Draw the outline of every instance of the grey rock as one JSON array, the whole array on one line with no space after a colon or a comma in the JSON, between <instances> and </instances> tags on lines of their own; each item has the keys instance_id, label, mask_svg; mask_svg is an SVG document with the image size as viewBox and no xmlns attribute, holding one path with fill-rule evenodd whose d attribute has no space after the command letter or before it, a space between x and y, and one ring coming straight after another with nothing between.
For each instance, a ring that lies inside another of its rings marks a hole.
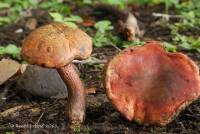
<instances>
[{"instance_id":1,"label":"grey rock","mask_svg":"<svg viewBox=\"0 0 200 134\"><path fill-rule=\"evenodd\" d=\"M29 92L34 95L43 97L48 98L66 98L67 96L67 88L65 84L60 77L56 70L57 69L50 69L41 67L34 65L28 65L28 66L25 72L20 77L17 82L17 89L20 89L25 90Z\"/></svg>"}]
</instances>

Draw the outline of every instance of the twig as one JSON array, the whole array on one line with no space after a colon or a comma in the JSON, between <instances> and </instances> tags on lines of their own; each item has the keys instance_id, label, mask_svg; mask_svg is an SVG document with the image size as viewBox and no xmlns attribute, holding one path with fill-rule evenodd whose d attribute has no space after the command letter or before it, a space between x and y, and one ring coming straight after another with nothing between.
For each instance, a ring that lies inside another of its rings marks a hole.
<instances>
[{"instance_id":1,"label":"twig","mask_svg":"<svg viewBox=\"0 0 200 134\"><path fill-rule=\"evenodd\" d=\"M120 48L115 45L111 43L110 45L120 52L122 50Z\"/></svg>"},{"instance_id":2,"label":"twig","mask_svg":"<svg viewBox=\"0 0 200 134\"><path fill-rule=\"evenodd\" d=\"M18 105L20 106L16 106L12 108L10 108L0 113L0 117L5 117L11 115L11 116L15 116L18 110L19 111L23 109L27 109L31 107L33 105Z\"/></svg>"},{"instance_id":3,"label":"twig","mask_svg":"<svg viewBox=\"0 0 200 134\"><path fill-rule=\"evenodd\" d=\"M185 132L186 132L186 129L183 123L181 122L179 122L180 125L182 130Z\"/></svg>"},{"instance_id":4,"label":"twig","mask_svg":"<svg viewBox=\"0 0 200 134\"><path fill-rule=\"evenodd\" d=\"M180 15L172 15L160 13L152 13L152 16L157 17L161 17L167 19L165 20L169 20L169 18L175 18L182 19L184 17Z\"/></svg>"},{"instance_id":5,"label":"twig","mask_svg":"<svg viewBox=\"0 0 200 134\"><path fill-rule=\"evenodd\" d=\"M94 94L96 94L96 88L92 87L91 88L87 88L86 91L87 95Z\"/></svg>"},{"instance_id":6,"label":"twig","mask_svg":"<svg viewBox=\"0 0 200 134\"><path fill-rule=\"evenodd\" d=\"M44 114L44 112L42 112L42 113L35 124L35 125L39 123Z\"/></svg>"},{"instance_id":7,"label":"twig","mask_svg":"<svg viewBox=\"0 0 200 134\"><path fill-rule=\"evenodd\" d=\"M90 59L79 61L81 60L74 60L71 62L75 63L86 64L104 64L108 61L106 60L101 60L94 57L93 57L89 58Z\"/></svg>"}]
</instances>

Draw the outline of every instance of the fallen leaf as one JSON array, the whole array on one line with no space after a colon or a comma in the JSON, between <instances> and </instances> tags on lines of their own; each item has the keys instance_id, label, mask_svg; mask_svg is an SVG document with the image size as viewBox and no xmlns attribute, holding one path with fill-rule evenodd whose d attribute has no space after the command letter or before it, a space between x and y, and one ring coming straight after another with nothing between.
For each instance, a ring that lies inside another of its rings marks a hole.
<instances>
[{"instance_id":1,"label":"fallen leaf","mask_svg":"<svg viewBox=\"0 0 200 134\"><path fill-rule=\"evenodd\" d=\"M16 116L18 110L19 111L25 109L27 109L31 107L33 105L18 105L20 106L16 106L8 109L0 113L0 117L14 116Z\"/></svg>"},{"instance_id":2,"label":"fallen leaf","mask_svg":"<svg viewBox=\"0 0 200 134\"><path fill-rule=\"evenodd\" d=\"M37 26L37 20L34 18L29 18L26 23L25 26L27 28L31 30L34 30Z\"/></svg>"},{"instance_id":3,"label":"fallen leaf","mask_svg":"<svg viewBox=\"0 0 200 134\"><path fill-rule=\"evenodd\" d=\"M93 88L88 88L87 87L86 92L89 96L89 94L96 94L96 88L92 87Z\"/></svg>"},{"instance_id":4,"label":"fallen leaf","mask_svg":"<svg viewBox=\"0 0 200 134\"><path fill-rule=\"evenodd\" d=\"M35 108L31 108L28 110L32 113L30 114L36 115L40 114L41 110L40 108L36 107Z\"/></svg>"},{"instance_id":5,"label":"fallen leaf","mask_svg":"<svg viewBox=\"0 0 200 134\"><path fill-rule=\"evenodd\" d=\"M0 85L4 83L16 74L18 73L20 74L21 72L22 74L25 69L25 65L23 65L23 69L21 71L22 64L21 64L14 60L10 59L2 59L0 62Z\"/></svg>"},{"instance_id":6,"label":"fallen leaf","mask_svg":"<svg viewBox=\"0 0 200 134\"><path fill-rule=\"evenodd\" d=\"M81 24L86 27L93 26L94 26L96 22L93 20L84 20Z\"/></svg>"},{"instance_id":7,"label":"fallen leaf","mask_svg":"<svg viewBox=\"0 0 200 134\"><path fill-rule=\"evenodd\" d=\"M125 22L121 21L119 21L119 25L121 26L120 30L121 29L120 31L122 35L126 40L131 41L135 40L138 38L135 36L142 37L144 33L142 32L144 31L140 31L136 17L131 13L129 13L126 21Z\"/></svg>"}]
</instances>

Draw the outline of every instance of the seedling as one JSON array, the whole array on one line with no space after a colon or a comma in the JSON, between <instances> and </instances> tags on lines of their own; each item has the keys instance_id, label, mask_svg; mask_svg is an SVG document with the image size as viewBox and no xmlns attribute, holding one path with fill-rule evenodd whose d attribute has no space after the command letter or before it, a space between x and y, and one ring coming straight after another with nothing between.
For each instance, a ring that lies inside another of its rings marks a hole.
<instances>
[{"instance_id":1,"label":"seedling","mask_svg":"<svg viewBox=\"0 0 200 134\"><path fill-rule=\"evenodd\" d=\"M16 46L17 45L12 44L10 44L8 45L4 47L5 46L0 46L0 55L8 55L13 56L11 57L16 59L21 60L21 48Z\"/></svg>"},{"instance_id":2,"label":"seedling","mask_svg":"<svg viewBox=\"0 0 200 134\"><path fill-rule=\"evenodd\" d=\"M125 8L125 7L127 3L127 1L125 0L102 0L101 2L105 4L107 4L117 6L122 9Z\"/></svg>"},{"instance_id":3,"label":"seedling","mask_svg":"<svg viewBox=\"0 0 200 134\"><path fill-rule=\"evenodd\" d=\"M102 20L102 21L97 22L94 27L95 27L96 31L93 41L95 46L98 47L103 47L107 45L111 42L110 38L108 38L108 35L112 35L111 31L113 28L113 26L112 26L110 21L106 20Z\"/></svg>"},{"instance_id":4,"label":"seedling","mask_svg":"<svg viewBox=\"0 0 200 134\"><path fill-rule=\"evenodd\" d=\"M40 8L47 9L52 12L67 13L71 12L70 11L70 8L64 4L63 3L62 1L58 0L43 1L33 0L22 0L24 1L16 0L4 0L0 2L0 9L6 9L9 15L3 16L0 17L0 26L3 25L5 25L16 21L19 20L20 17L23 16L24 12L28 9L33 8Z\"/></svg>"},{"instance_id":5,"label":"seedling","mask_svg":"<svg viewBox=\"0 0 200 134\"><path fill-rule=\"evenodd\" d=\"M81 17L76 15L70 15L69 17L65 17L61 14L57 12L53 12L49 13L52 18L53 16L53 20L56 22L59 22L67 24L69 26L77 28L75 27L77 27L76 23L81 23L83 21Z\"/></svg>"}]
</instances>

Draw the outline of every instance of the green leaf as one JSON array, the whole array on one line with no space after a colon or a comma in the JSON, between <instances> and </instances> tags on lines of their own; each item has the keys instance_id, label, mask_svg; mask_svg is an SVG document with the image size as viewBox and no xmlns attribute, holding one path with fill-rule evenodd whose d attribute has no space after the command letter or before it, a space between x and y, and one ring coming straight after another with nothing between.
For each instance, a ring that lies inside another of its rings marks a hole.
<instances>
[{"instance_id":1,"label":"green leaf","mask_svg":"<svg viewBox=\"0 0 200 134\"><path fill-rule=\"evenodd\" d=\"M118 6L122 9L125 7L126 3L126 1L124 0L102 0L101 2L105 4L113 5Z\"/></svg>"},{"instance_id":2,"label":"green leaf","mask_svg":"<svg viewBox=\"0 0 200 134\"><path fill-rule=\"evenodd\" d=\"M177 47L176 46L171 44L167 42L163 42L163 45L167 51L172 52L176 52Z\"/></svg>"},{"instance_id":3,"label":"green leaf","mask_svg":"<svg viewBox=\"0 0 200 134\"><path fill-rule=\"evenodd\" d=\"M112 26L110 21L106 20L101 20L103 21L98 21L95 25L94 27L99 31L103 33L108 30L112 30L113 28L113 26Z\"/></svg>"},{"instance_id":4,"label":"green leaf","mask_svg":"<svg viewBox=\"0 0 200 134\"><path fill-rule=\"evenodd\" d=\"M72 15L69 17L65 17L61 14L56 12L53 12L49 13L52 18L53 16L53 20L56 22L60 22L64 23L69 26L75 28L78 26L74 23L76 22L80 22L79 23L83 21L81 17L80 16Z\"/></svg>"},{"instance_id":5,"label":"green leaf","mask_svg":"<svg viewBox=\"0 0 200 134\"><path fill-rule=\"evenodd\" d=\"M86 4L92 4L92 0L83 0L83 3Z\"/></svg>"},{"instance_id":6,"label":"green leaf","mask_svg":"<svg viewBox=\"0 0 200 134\"><path fill-rule=\"evenodd\" d=\"M0 48L0 55L10 55L14 58L19 59L21 59L20 54L21 56L21 48L16 46L17 45L11 44L8 45L4 47L2 45Z\"/></svg>"},{"instance_id":7,"label":"green leaf","mask_svg":"<svg viewBox=\"0 0 200 134\"><path fill-rule=\"evenodd\" d=\"M9 44L5 49L5 51L9 54L11 54L20 53L20 49L16 46L13 44Z\"/></svg>"},{"instance_id":8,"label":"green leaf","mask_svg":"<svg viewBox=\"0 0 200 134\"><path fill-rule=\"evenodd\" d=\"M8 3L0 2L0 9L7 8L11 7L10 6Z\"/></svg>"},{"instance_id":9,"label":"green leaf","mask_svg":"<svg viewBox=\"0 0 200 134\"><path fill-rule=\"evenodd\" d=\"M77 28L77 25L75 23L71 22L64 22L66 25L73 28Z\"/></svg>"},{"instance_id":10,"label":"green leaf","mask_svg":"<svg viewBox=\"0 0 200 134\"><path fill-rule=\"evenodd\" d=\"M63 21L64 17L59 13L55 12L51 12L49 13L51 17L52 17L54 21L59 22L63 22L64 20Z\"/></svg>"},{"instance_id":11,"label":"green leaf","mask_svg":"<svg viewBox=\"0 0 200 134\"><path fill-rule=\"evenodd\" d=\"M65 16L64 21L68 21L81 23L83 20L80 16L74 15L70 15L70 17L66 17Z\"/></svg>"},{"instance_id":12,"label":"green leaf","mask_svg":"<svg viewBox=\"0 0 200 134\"><path fill-rule=\"evenodd\" d=\"M4 55L5 53L5 48L0 46L0 55Z\"/></svg>"},{"instance_id":13,"label":"green leaf","mask_svg":"<svg viewBox=\"0 0 200 134\"><path fill-rule=\"evenodd\" d=\"M10 23L11 21L9 17L0 17L0 25L2 25Z\"/></svg>"}]
</instances>

